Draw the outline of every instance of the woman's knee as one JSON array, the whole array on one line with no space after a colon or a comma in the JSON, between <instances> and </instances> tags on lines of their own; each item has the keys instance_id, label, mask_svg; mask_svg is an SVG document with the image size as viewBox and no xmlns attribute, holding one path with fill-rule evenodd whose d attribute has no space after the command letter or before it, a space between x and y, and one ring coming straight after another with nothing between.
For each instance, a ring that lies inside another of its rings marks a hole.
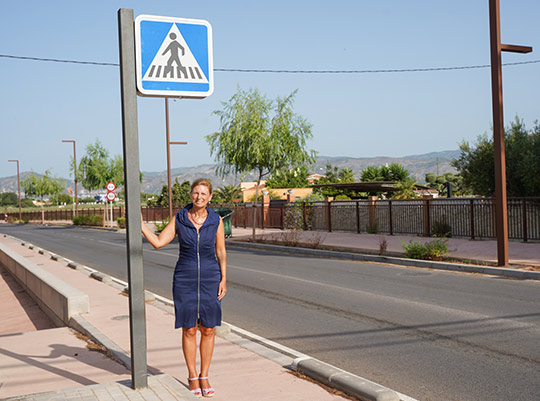
<instances>
[{"instance_id":1,"label":"woman's knee","mask_svg":"<svg viewBox=\"0 0 540 401\"><path fill-rule=\"evenodd\" d=\"M215 328L209 328L202 326L200 326L201 335L207 337L214 336L215 332Z\"/></svg>"},{"instance_id":2,"label":"woman's knee","mask_svg":"<svg viewBox=\"0 0 540 401\"><path fill-rule=\"evenodd\" d=\"M196 336L197 331L197 327L192 327L194 328L183 329L183 336L186 338L195 338Z\"/></svg>"}]
</instances>

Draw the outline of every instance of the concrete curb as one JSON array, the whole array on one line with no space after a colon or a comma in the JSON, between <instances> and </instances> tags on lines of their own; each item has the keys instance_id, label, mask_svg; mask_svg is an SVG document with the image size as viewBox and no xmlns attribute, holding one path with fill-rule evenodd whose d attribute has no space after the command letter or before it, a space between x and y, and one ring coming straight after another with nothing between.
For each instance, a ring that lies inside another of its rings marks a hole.
<instances>
[{"instance_id":1,"label":"concrete curb","mask_svg":"<svg viewBox=\"0 0 540 401\"><path fill-rule=\"evenodd\" d=\"M313 379L345 392L362 400L379 401L400 401L400 396L396 392L380 385L347 372L315 359L309 358L298 358L293 361L293 369Z\"/></svg>"},{"instance_id":2,"label":"concrete curb","mask_svg":"<svg viewBox=\"0 0 540 401\"><path fill-rule=\"evenodd\" d=\"M68 326L83 334L99 345L106 349L107 353L112 359L117 361L131 371L131 360L129 355L124 350L102 333L85 319L83 316L79 315L71 318Z\"/></svg>"},{"instance_id":3,"label":"concrete curb","mask_svg":"<svg viewBox=\"0 0 540 401\"><path fill-rule=\"evenodd\" d=\"M233 248L258 249L269 251L292 253L311 256L340 259L347 259L359 261L385 263L406 266L444 270L503 276L512 278L540 280L540 272L519 270L516 269L477 265L421 260L379 255L370 255L348 252L334 251L277 245L253 243L230 240L226 240L227 247Z\"/></svg>"}]
</instances>

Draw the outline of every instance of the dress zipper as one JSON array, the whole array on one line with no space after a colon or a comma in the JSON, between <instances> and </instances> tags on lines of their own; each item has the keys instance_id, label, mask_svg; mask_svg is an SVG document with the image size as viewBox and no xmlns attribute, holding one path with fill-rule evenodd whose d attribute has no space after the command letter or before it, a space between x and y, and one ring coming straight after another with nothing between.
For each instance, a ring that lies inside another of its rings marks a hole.
<instances>
[{"instance_id":1,"label":"dress zipper","mask_svg":"<svg viewBox=\"0 0 540 401\"><path fill-rule=\"evenodd\" d=\"M197 319L199 322L200 318L200 269L200 257L199 250L200 234L201 233L197 232L197 249L198 269L198 290L197 309Z\"/></svg>"}]
</instances>

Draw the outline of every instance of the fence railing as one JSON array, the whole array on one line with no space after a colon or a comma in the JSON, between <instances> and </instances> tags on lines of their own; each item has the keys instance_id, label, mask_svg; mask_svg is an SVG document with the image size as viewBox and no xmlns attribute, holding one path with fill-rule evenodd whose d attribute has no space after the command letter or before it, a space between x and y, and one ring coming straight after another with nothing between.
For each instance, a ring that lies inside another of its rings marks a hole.
<instances>
[{"instance_id":1,"label":"fence railing","mask_svg":"<svg viewBox=\"0 0 540 401\"><path fill-rule=\"evenodd\" d=\"M467 238L495 238L495 207L493 198L437 198L433 199L389 200L368 200L307 202L291 202L277 201L255 206L255 225L260 228L276 228L281 229L293 227L306 230L355 232L360 233L401 234L431 236L447 229L452 237ZM540 197L532 198L509 198L507 206L508 214L508 238L524 241L540 240ZM234 211L230 219L234 227L252 227L253 215L253 205L249 203L241 205L215 205L211 207L225 207ZM162 221L168 217L169 211L167 207L143 207L141 211L145 221ZM73 215L72 209L45 210L44 215L46 221L71 220ZM22 218L32 221L40 221L42 217L41 210L30 212L23 212ZM81 216L103 215L103 208L78 209ZM125 206L113 209L113 219L125 216ZM18 212L7 214L13 218L18 218ZM174 213L182 207L174 207Z\"/></svg>"}]
</instances>

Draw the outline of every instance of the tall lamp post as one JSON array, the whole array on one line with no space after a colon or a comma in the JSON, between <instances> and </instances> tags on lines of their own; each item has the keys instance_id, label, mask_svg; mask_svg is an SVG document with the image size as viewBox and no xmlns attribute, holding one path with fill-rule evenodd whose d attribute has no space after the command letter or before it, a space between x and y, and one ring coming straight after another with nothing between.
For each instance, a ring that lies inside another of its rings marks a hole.
<instances>
[{"instance_id":1,"label":"tall lamp post","mask_svg":"<svg viewBox=\"0 0 540 401\"><path fill-rule=\"evenodd\" d=\"M188 142L170 142L169 117L169 110L168 99L166 96L165 101L166 123L166 131L167 153L167 166L168 182L169 214L169 218L172 219L173 217L173 203L172 192L171 175L170 152L170 144L177 144L186 145Z\"/></svg>"},{"instance_id":2,"label":"tall lamp post","mask_svg":"<svg viewBox=\"0 0 540 401\"><path fill-rule=\"evenodd\" d=\"M23 220L22 219L21 197L20 184L20 177L19 164L19 160L8 160L8 162L16 162L17 164L17 174L18 192L18 196L19 216L19 221Z\"/></svg>"},{"instance_id":3,"label":"tall lamp post","mask_svg":"<svg viewBox=\"0 0 540 401\"><path fill-rule=\"evenodd\" d=\"M77 179L77 173L76 152L76 141L74 140L62 140L63 143L73 143L74 163L74 175L75 205L75 215L78 216L78 200Z\"/></svg>"},{"instance_id":4,"label":"tall lamp post","mask_svg":"<svg viewBox=\"0 0 540 401\"><path fill-rule=\"evenodd\" d=\"M508 266L508 232L507 209L506 178L503 112L502 81L501 51L520 53L527 53L532 52L532 47L503 44L500 41L500 23L499 0L489 0L490 28L491 66L492 92L493 120L494 144L495 172L495 197L497 250L499 266Z\"/></svg>"}]
</instances>

